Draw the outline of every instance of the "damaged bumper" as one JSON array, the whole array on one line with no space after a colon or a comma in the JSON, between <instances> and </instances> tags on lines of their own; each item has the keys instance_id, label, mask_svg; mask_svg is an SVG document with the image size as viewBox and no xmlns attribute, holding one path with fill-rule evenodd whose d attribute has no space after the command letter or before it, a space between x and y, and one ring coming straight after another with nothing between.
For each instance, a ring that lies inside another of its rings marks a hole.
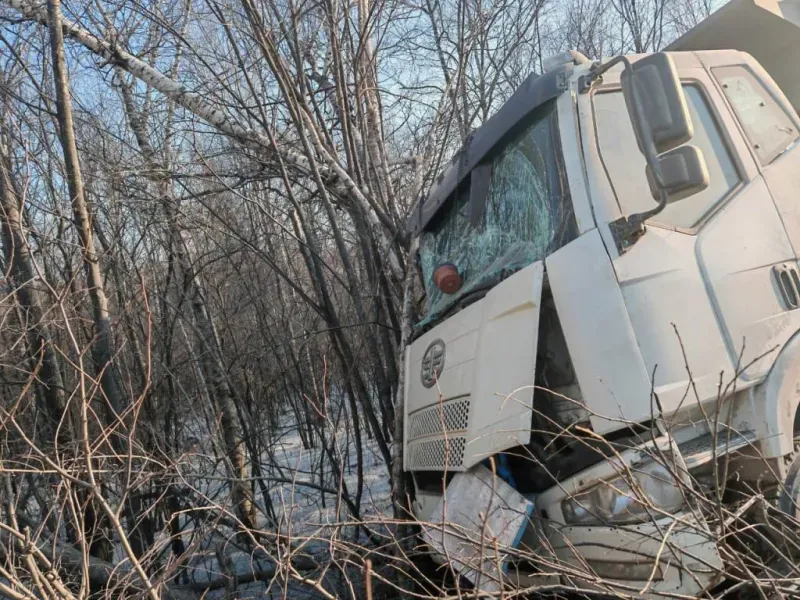
<instances>
[{"instance_id":1,"label":"damaged bumper","mask_svg":"<svg viewBox=\"0 0 800 600\"><path fill-rule=\"evenodd\" d=\"M536 497L536 516L522 542L546 563L551 560L558 565L563 583L585 589L646 597L657 597L661 594L695 595L719 582L723 566L714 535L701 514L692 509L691 483L686 475L686 465L676 446L669 440L661 440L626 452L576 475ZM611 508L601 515L576 514L575 506L580 505L589 511L606 500ZM659 494L653 490L670 486L680 493L680 502L675 503L675 493ZM630 499L639 509L613 511ZM648 489L647 478L662 480Z\"/></svg>"},{"instance_id":2,"label":"damaged bumper","mask_svg":"<svg viewBox=\"0 0 800 600\"><path fill-rule=\"evenodd\" d=\"M615 527L573 527L550 524L545 530L547 549L539 548L537 553L544 558L549 554L555 559L563 583L582 589L604 592L613 592L645 597L656 597L662 594L675 594L693 597L703 590L713 586L719 581L722 565L717 547L704 522L691 513L687 512L653 522Z\"/></svg>"},{"instance_id":3,"label":"damaged bumper","mask_svg":"<svg viewBox=\"0 0 800 600\"><path fill-rule=\"evenodd\" d=\"M694 597L720 582L724 568L714 533L693 505L693 488L686 471L686 462L672 439L664 438L620 453L569 478L541 494L525 497L482 467L457 474L443 495L430 492L418 496L414 508L423 525L423 538L438 558L469 578L469 574L503 562L505 566L483 580L495 582L498 587L525 587L539 585L563 585L569 588L628 597L654 598L676 596ZM528 518L514 526L525 504L531 507ZM489 538L474 537L475 530L491 531ZM490 500L478 493L483 487L495 500ZM464 485L475 489L465 494Z\"/></svg>"}]
</instances>

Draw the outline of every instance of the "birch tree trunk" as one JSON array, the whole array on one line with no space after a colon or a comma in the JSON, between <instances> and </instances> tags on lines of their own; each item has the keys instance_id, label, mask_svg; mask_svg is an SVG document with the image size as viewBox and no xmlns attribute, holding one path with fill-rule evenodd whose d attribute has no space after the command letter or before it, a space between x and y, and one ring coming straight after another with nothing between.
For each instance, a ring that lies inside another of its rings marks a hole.
<instances>
[{"instance_id":1,"label":"birch tree trunk","mask_svg":"<svg viewBox=\"0 0 800 600\"><path fill-rule=\"evenodd\" d=\"M406 477L403 461L404 418L405 380L405 354L406 346L410 343L413 323L413 298L415 274L413 267L409 264L404 283L403 295L401 343L398 353L398 370L399 374L393 425L394 429L392 471L392 496L395 519L404 520L411 514L407 496L406 483ZM412 244L411 252L415 252L417 244L415 240ZM406 536L401 533L399 538L404 540Z\"/></svg>"},{"instance_id":2,"label":"birch tree trunk","mask_svg":"<svg viewBox=\"0 0 800 600\"><path fill-rule=\"evenodd\" d=\"M113 363L114 343L107 298L104 287L99 259L95 246L90 215L86 200L75 137L68 78L64 53L61 20L60 0L48 0L49 29L56 97L59 138L62 146L75 227L79 237L91 303L95 337L92 344L92 358L97 372L101 377L102 390L110 413L109 423L119 424L126 406L115 367ZM110 439L119 440L119 434Z\"/></svg>"},{"instance_id":3,"label":"birch tree trunk","mask_svg":"<svg viewBox=\"0 0 800 600\"><path fill-rule=\"evenodd\" d=\"M116 67L126 117L142 154L148 165L148 177L161 204L167 224L170 249L182 274L193 316L200 355L200 366L216 411L220 414L220 426L231 475L231 494L235 513L244 528L251 528L255 526L254 502L251 487L247 484L248 474L244 441L241 428L238 423L237 397L226 372L221 346L213 318L209 312L202 284L190 260L183 235L179 214L170 179L164 175L170 170L166 158L161 165L147 136L146 125L134 104L130 89L124 80L122 68Z\"/></svg>"},{"instance_id":4,"label":"birch tree trunk","mask_svg":"<svg viewBox=\"0 0 800 600\"><path fill-rule=\"evenodd\" d=\"M98 255L95 246L91 217L87 203L76 143L68 78L64 53L61 20L60 0L48 0L49 27L60 141L63 153L74 222L80 243L93 317L94 338L91 344L91 353L96 373L100 379L100 384L105 406L105 423L113 449L122 461L127 452L130 427L129 403L125 401L114 360L114 340L109 311ZM125 500L124 510L131 538L131 546L136 556L142 556L147 548L147 536L145 530L137 525L136 503L129 495ZM86 526L94 531L96 524L95 519L108 519L95 504L94 494L88 494L86 515L96 515ZM89 402L90 398L81 398L81 402ZM98 534L93 531L90 535L95 538ZM104 545L96 544L98 548Z\"/></svg>"}]
</instances>

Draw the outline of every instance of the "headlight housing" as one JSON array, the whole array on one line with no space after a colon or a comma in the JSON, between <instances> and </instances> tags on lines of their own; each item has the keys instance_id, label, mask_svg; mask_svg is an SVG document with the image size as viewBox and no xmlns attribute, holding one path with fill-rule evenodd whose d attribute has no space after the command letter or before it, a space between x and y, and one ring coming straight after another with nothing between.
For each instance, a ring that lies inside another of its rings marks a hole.
<instances>
[{"instance_id":1,"label":"headlight housing","mask_svg":"<svg viewBox=\"0 0 800 600\"><path fill-rule=\"evenodd\" d=\"M562 513L567 525L590 525L615 524L650 521L653 516L663 512L674 513L681 509L686 502L679 483L665 466L656 462L650 462L632 469L625 475L601 482L584 491L564 499L561 504Z\"/></svg>"}]
</instances>

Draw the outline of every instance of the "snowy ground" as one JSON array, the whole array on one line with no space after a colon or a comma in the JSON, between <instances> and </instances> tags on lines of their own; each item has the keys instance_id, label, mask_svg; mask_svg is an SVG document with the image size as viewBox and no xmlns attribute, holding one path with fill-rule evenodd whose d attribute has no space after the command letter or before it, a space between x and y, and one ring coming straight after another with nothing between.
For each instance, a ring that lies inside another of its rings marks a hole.
<instances>
[{"instance_id":1,"label":"snowy ground","mask_svg":"<svg viewBox=\"0 0 800 600\"><path fill-rule=\"evenodd\" d=\"M356 528L343 529L337 525L353 520L345 504L338 502L335 494L324 494L314 487L320 484L319 468L322 448L304 449L296 429L287 427L278 436L270 455L264 457L263 466L270 469L270 476L288 479L294 483L271 483L270 496L279 520L280 532L295 539L307 536L313 537L315 541L304 546L303 550L322 562L330 555L330 549L325 540L335 532L337 536L357 534ZM268 563L256 561L250 553L246 554L229 543L232 531L220 529L206 536L205 543L194 554L191 563L192 579L197 580L218 579L221 573L218 557L224 555L226 561L239 574ZM391 517L390 486L389 473L374 440L364 439L364 451L363 488L361 506L362 518L367 521ZM262 582L240 586L233 597L221 589L210 593L205 598L319 598L307 586L291 585L286 588L276 581L271 585ZM356 458L352 440L344 429L337 433L339 456L349 457L349 464L343 467L345 484L351 495L355 494L357 482ZM207 473L212 469L220 476L224 475L219 467L208 458L211 453L205 452L190 458L186 468L181 469L188 481L191 474ZM224 501L227 491L222 481L225 477L218 477L198 486L199 490L211 500ZM340 482L327 472L323 487L335 490L340 489ZM257 503L262 504L260 494L256 492ZM264 518L263 523L265 529L271 529Z\"/></svg>"},{"instance_id":2,"label":"snowy ground","mask_svg":"<svg viewBox=\"0 0 800 600\"><path fill-rule=\"evenodd\" d=\"M299 435L289 432L278 442L274 457L289 476L295 478L295 485L285 484L276 486L272 492L272 500L276 507L282 507L283 514L293 525L295 534L304 535L325 524L337 523L348 518L345 508L337 515L335 498L328 496L326 507L322 506L320 491L302 485L306 480L318 485L318 478L312 478L311 473L318 470L321 448L307 450L302 447ZM390 515L390 480L388 470L373 440L364 440L364 479L362 503L362 515L365 519ZM355 492L357 479L355 451L350 443L345 453L346 440L340 437L340 455L349 457L349 464L344 469L344 480L349 491ZM340 483L328 477L326 487L338 489Z\"/></svg>"}]
</instances>

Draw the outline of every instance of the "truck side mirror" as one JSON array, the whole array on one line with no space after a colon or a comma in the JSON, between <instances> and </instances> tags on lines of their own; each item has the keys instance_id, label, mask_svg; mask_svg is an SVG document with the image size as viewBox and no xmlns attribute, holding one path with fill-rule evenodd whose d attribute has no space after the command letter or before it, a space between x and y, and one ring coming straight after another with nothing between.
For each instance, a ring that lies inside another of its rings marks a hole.
<instances>
[{"instance_id":1,"label":"truck side mirror","mask_svg":"<svg viewBox=\"0 0 800 600\"><path fill-rule=\"evenodd\" d=\"M640 149L650 163L655 156L675 148L688 141L693 136L693 129L684 93L676 69L670 56L665 53L657 53L638 60L623 71L621 75L622 90Z\"/></svg>"},{"instance_id":2,"label":"truck side mirror","mask_svg":"<svg viewBox=\"0 0 800 600\"><path fill-rule=\"evenodd\" d=\"M695 147L680 147L690 140L694 133L686 99L674 64L669 54L656 53L633 62L623 56L611 60L591 74L594 80L616 63L622 62L625 66L620 79L624 98L640 150L646 159L646 173L650 188L658 203L654 208L617 219L608 225L620 253L635 243L644 232L644 223L663 210L668 202L674 202L704 189L709 184L709 175L701 152Z\"/></svg>"},{"instance_id":3,"label":"truck side mirror","mask_svg":"<svg viewBox=\"0 0 800 600\"><path fill-rule=\"evenodd\" d=\"M660 201L662 197L662 190L665 195L667 204L678 201L701 191L709 185L709 173L701 150L694 145L685 145L666 152L657 158L658 165L661 175L661 187L656 181L650 165L646 166L646 174L649 186L654 199Z\"/></svg>"}]
</instances>

